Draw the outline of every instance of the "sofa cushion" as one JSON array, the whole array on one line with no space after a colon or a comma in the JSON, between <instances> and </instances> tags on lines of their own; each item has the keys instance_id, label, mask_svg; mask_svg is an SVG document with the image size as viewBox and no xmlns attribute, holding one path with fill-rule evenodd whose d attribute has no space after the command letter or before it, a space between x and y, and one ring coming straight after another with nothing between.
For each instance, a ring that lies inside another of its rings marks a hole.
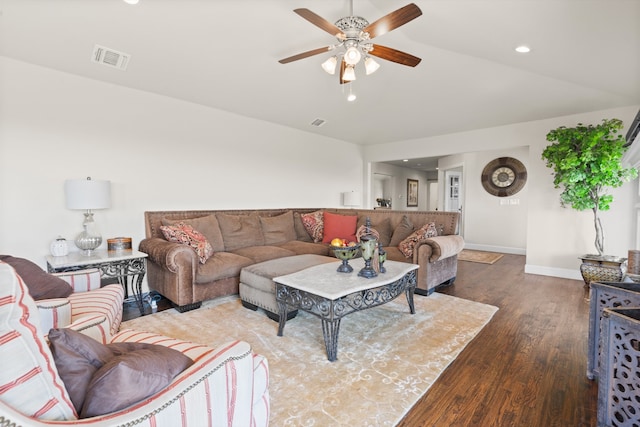
<instances>
[{"instance_id":1,"label":"sofa cushion","mask_svg":"<svg viewBox=\"0 0 640 427\"><path fill-rule=\"evenodd\" d=\"M2 366L0 370L0 384L2 388L0 395L0 401L28 416L44 420L73 420L77 418L75 409L56 368L52 354L43 337L46 332L41 330L38 310L23 280L9 264L0 261L0 343L2 358Z\"/></svg>"},{"instance_id":2,"label":"sofa cushion","mask_svg":"<svg viewBox=\"0 0 640 427\"><path fill-rule=\"evenodd\" d=\"M217 252L204 264L198 264L194 281L197 284L209 283L214 281L231 277L235 277L239 275L242 268L253 263L252 259L230 252Z\"/></svg>"},{"instance_id":3,"label":"sofa cushion","mask_svg":"<svg viewBox=\"0 0 640 427\"><path fill-rule=\"evenodd\" d=\"M173 220L166 218L162 218L162 225L174 225L180 222L190 225L196 230L203 234L211 245L214 252L223 251L225 250L223 238L220 229L217 218L215 214L187 219L177 220Z\"/></svg>"},{"instance_id":4,"label":"sofa cushion","mask_svg":"<svg viewBox=\"0 0 640 427\"><path fill-rule=\"evenodd\" d=\"M230 215L222 213L216 213L223 238L226 251L233 251L242 248L252 246L259 246L264 245L264 238L261 228L260 217L254 214L248 215Z\"/></svg>"},{"instance_id":5,"label":"sofa cushion","mask_svg":"<svg viewBox=\"0 0 640 427\"><path fill-rule=\"evenodd\" d=\"M26 259L7 255L0 255L0 261L3 261L12 266L24 282L28 289L31 296L34 300L39 300L53 298L67 298L74 290L68 283L62 279L53 275L49 274L36 264Z\"/></svg>"},{"instance_id":6,"label":"sofa cushion","mask_svg":"<svg viewBox=\"0 0 640 427\"><path fill-rule=\"evenodd\" d=\"M181 222L174 225L168 226L161 226L160 228L167 241L184 244L192 248L198 256L200 264L204 264L213 254L213 248L204 235L195 229L190 225Z\"/></svg>"},{"instance_id":7,"label":"sofa cushion","mask_svg":"<svg viewBox=\"0 0 640 427\"><path fill-rule=\"evenodd\" d=\"M371 218L371 228L377 231L379 236L378 238L380 245L384 247L390 245L392 233L391 223L390 218L386 218L378 219ZM362 215L358 217L357 229L364 225L367 217L366 215Z\"/></svg>"},{"instance_id":8,"label":"sofa cushion","mask_svg":"<svg viewBox=\"0 0 640 427\"><path fill-rule=\"evenodd\" d=\"M49 334L52 349L58 369L68 389L72 390L75 397L74 406L80 404L80 416L83 418L106 414L123 409L160 391L168 385L176 375L193 364L192 360L176 350L159 345L131 342L104 345L78 332L67 329L52 329Z\"/></svg>"},{"instance_id":9,"label":"sofa cushion","mask_svg":"<svg viewBox=\"0 0 640 427\"><path fill-rule=\"evenodd\" d=\"M307 231L303 223L300 212L294 212L294 227L296 235L297 240L305 242L313 242L313 240Z\"/></svg>"},{"instance_id":10,"label":"sofa cushion","mask_svg":"<svg viewBox=\"0 0 640 427\"><path fill-rule=\"evenodd\" d=\"M295 252L276 246L267 245L263 246L254 246L243 248L233 251L233 253L237 254L250 259L254 262L261 262L277 258L286 257L296 255Z\"/></svg>"},{"instance_id":11,"label":"sofa cushion","mask_svg":"<svg viewBox=\"0 0 640 427\"><path fill-rule=\"evenodd\" d=\"M270 217L260 217L261 228L264 238L264 245L276 245L296 239L296 233L294 223L293 211L288 211L283 214Z\"/></svg>"},{"instance_id":12,"label":"sofa cushion","mask_svg":"<svg viewBox=\"0 0 640 427\"><path fill-rule=\"evenodd\" d=\"M414 230L414 226L410 219L404 214L399 224L395 227L390 241L389 246L396 247L411 234Z\"/></svg>"},{"instance_id":13,"label":"sofa cushion","mask_svg":"<svg viewBox=\"0 0 640 427\"><path fill-rule=\"evenodd\" d=\"M304 226L307 232L311 237L313 242L317 243L323 240L324 231L323 216L323 211L319 210L311 213L301 214L301 218Z\"/></svg>"},{"instance_id":14,"label":"sofa cushion","mask_svg":"<svg viewBox=\"0 0 640 427\"><path fill-rule=\"evenodd\" d=\"M386 253L386 256L387 260L402 262L407 262L411 263L413 259L406 258L402 252L401 252L397 246L394 247L390 246L384 248Z\"/></svg>"},{"instance_id":15,"label":"sofa cushion","mask_svg":"<svg viewBox=\"0 0 640 427\"><path fill-rule=\"evenodd\" d=\"M323 234L322 243L330 243L335 238L345 239L350 242L356 241L355 233L356 233L357 215L342 215L329 212L323 212Z\"/></svg>"},{"instance_id":16,"label":"sofa cushion","mask_svg":"<svg viewBox=\"0 0 640 427\"><path fill-rule=\"evenodd\" d=\"M410 235L397 246L403 254L408 258L411 258L415 247L417 242L425 240L429 238L437 236L437 231L435 223L431 222L424 225L419 229L414 232Z\"/></svg>"},{"instance_id":17,"label":"sofa cushion","mask_svg":"<svg viewBox=\"0 0 640 427\"><path fill-rule=\"evenodd\" d=\"M286 249L295 253L296 254L310 254L323 255L325 256L330 255L329 244L308 242L302 241L294 240L278 245L281 248Z\"/></svg>"}]
</instances>

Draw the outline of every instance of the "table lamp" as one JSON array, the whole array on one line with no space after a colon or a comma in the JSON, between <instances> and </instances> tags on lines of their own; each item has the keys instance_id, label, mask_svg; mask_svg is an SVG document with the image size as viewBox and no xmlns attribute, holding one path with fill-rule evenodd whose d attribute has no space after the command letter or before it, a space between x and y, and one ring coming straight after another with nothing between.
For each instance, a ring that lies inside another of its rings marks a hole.
<instances>
[{"instance_id":1,"label":"table lamp","mask_svg":"<svg viewBox=\"0 0 640 427\"><path fill-rule=\"evenodd\" d=\"M90 256L95 249L99 247L102 242L102 237L94 220L92 210L99 209L105 209L110 207L110 181L98 180L93 180L88 176L86 180L78 179L65 181L65 191L66 205L67 209L80 210L87 210L84 214L83 231L77 235L74 241L76 246L83 251L84 256Z\"/></svg>"}]
</instances>

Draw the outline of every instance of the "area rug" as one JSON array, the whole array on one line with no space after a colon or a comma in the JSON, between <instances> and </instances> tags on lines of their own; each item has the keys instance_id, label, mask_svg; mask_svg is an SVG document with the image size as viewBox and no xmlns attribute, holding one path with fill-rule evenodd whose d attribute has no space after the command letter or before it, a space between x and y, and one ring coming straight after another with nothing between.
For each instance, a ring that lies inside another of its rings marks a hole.
<instances>
[{"instance_id":1,"label":"area rug","mask_svg":"<svg viewBox=\"0 0 640 427\"><path fill-rule=\"evenodd\" d=\"M326 356L320 320L311 314L300 312L297 317L287 322L282 337L277 336L277 324L259 310L255 312L242 307L240 300L234 296L207 302L199 309L181 314L172 309L124 322L122 327L143 330L214 346L238 339L249 342L255 351L267 357L270 369L271 426L395 426L445 369L490 320L496 311L496 307L435 293L427 297L415 296L416 315L410 315L406 298L402 296L382 306L351 314L342 319L338 345L338 361L329 362Z\"/></svg>"},{"instance_id":2,"label":"area rug","mask_svg":"<svg viewBox=\"0 0 640 427\"><path fill-rule=\"evenodd\" d=\"M489 252L473 250L463 249L458 255L458 261L467 261L479 263L489 264L493 264L504 256L503 254L494 252Z\"/></svg>"}]
</instances>

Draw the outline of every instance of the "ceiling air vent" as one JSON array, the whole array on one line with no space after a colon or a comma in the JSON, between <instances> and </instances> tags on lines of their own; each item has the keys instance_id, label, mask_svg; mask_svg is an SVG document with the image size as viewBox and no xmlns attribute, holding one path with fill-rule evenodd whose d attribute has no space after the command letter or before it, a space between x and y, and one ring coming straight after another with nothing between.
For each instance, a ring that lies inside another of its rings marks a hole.
<instances>
[{"instance_id":1,"label":"ceiling air vent","mask_svg":"<svg viewBox=\"0 0 640 427\"><path fill-rule=\"evenodd\" d=\"M95 45L93 50L92 57L92 61L97 63L115 68L122 70L126 70L130 57L130 55L125 53L119 52L109 48L99 45Z\"/></svg>"},{"instance_id":2,"label":"ceiling air vent","mask_svg":"<svg viewBox=\"0 0 640 427\"><path fill-rule=\"evenodd\" d=\"M315 127L320 127L326 123L327 122L323 119L317 118L311 122L311 125Z\"/></svg>"}]
</instances>

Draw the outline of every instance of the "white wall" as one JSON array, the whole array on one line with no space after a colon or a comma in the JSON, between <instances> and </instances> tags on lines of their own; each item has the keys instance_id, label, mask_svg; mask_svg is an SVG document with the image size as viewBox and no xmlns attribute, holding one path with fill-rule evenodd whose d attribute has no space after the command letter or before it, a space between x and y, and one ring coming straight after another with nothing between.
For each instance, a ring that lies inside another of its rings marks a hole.
<instances>
[{"instance_id":1,"label":"white wall","mask_svg":"<svg viewBox=\"0 0 640 427\"><path fill-rule=\"evenodd\" d=\"M341 192L355 190L370 194L372 163L396 159L475 153L478 169L495 155L518 157L527 167L529 176L525 190L527 195L526 234L527 272L578 278L578 255L593 251L593 227L590 213L560 208L550 173L540 158L548 131L561 125L572 126L578 122L595 123L614 116L629 124L640 107L635 106L409 141L363 147L152 94L94 81L0 57L0 253L26 257L42 265L50 243L59 234L71 239L80 229L82 213L64 208L63 185L65 179L89 177L112 180L112 208L95 213L104 237L131 236L136 246L144 236L143 215L144 210L303 207L339 207ZM636 181L617 190L612 212L603 213L607 253L625 256L629 248L634 250ZM485 194L479 193L476 208L487 222L473 222L465 231L475 244L487 244L488 237L522 228L520 215L494 215L501 211L492 198L481 204ZM406 178L420 179L419 209L426 209L426 176L399 176L394 207L407 209L405 198L399 204L397 195L406 193ZM478 177L471 176L464 181L473 186ZM521 158L523 147L529 148L528 159ZM466 190L467 198L479 190L472 187ZM520 244L492 242L499 246Z\"/></svg>"},{"instance_id":2,"label":"white wall","mask_svg":"<svg viewBox=\"0 0 640 427\"><path fill-rule=\"evenodd\" d=\"M518 254L525 254L527 238L528 199L528 183L524 186L522 190L510 197L496 197L486 192L482 185L480 177L485 166L494 159L501 157L512 157L518 159L528 168L529 151L527 146L518 148L475 152L453 155L440 159L438 166L441 174L448 169L461 167L463 171L463 222L462 233L465 239L465 246L471 249L476 249ZM444 188L444 179L440 179L441 187ZM496 226L500 226L500 232L496 232Z\"/></svg>"},{"instance_id":3,"label":"white wall","mask_svg":"<svg viewBox=\"0 0 640 427\"><path fill-rule=\"evenodd\" d=\"M593 240L595 236L591 211L579 212L560 206L559 199L560 190L553 189L551 172L541 159L541 153L549 143L545 138L548 131L563 125L574 126L578 123L597 123L606 118L618 118L629 125L640 107L636 105L627 107L472 131L388 144L364 147L365 162L372 163L400 158L443 156L457 154L456 162L465 164L466 208L465 238L477 245L520 248L524 242L526 254L526 272L579 279L579 255L594 252ZM517 214L511 215L513 211L501 208L493 198L487 198L479 185L480 175L468 176L473 169L481 171L488 161L501 156L515 157L524 163L528 172L527 184L518 195L521 204ZM637 180L612 191L615 198L612 210L601 214L606 234L606 253L625 257L629 249L635 249L636 219L633 206L637 199ZM526 228L526 238L519 237L513 241L501 241L505 234L521 234L522 228ZM484 221L471 218L472 214L482 217ZM468 153L474 153L475 158L469 158Z\"/></svg>"},{"instance_id":4,"label":"white wall","mask_svg":"<svg viewBox=\"0 0 640 427\"><path fill-rule=\"evenodd\" d=\"M50 243L59 234L71 240L81 229L82 213L65 209L63 186L65 179L87 177L112 181L112 208L95 212L95 216L104 237L132 236L135 248L144 236L144 210L310 207L340 207L342 191L362 191L362 154L359 146L255 120L194 104L83 78L0 57L0 197L0 253L28 258L44 267Z\"/></svg>"}]
</instances>

